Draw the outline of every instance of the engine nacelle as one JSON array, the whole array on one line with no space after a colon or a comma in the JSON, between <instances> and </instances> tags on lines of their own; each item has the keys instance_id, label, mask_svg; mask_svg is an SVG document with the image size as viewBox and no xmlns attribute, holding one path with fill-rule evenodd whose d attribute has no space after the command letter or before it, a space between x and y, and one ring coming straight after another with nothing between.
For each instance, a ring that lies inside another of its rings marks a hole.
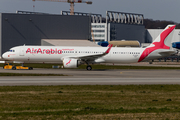
<instances>
[{"instance_id":1,"label":"engine nacelle","mask_svg":"<svg viewBox=\"0 0 180 120\"><path fill-rule=\"evenodd\" d=\"M76 59L69 59L65 58L63 61L63 64L64 68L76 68L80 65L80 61L79 61Z\"/></svg>"}]
</instances>

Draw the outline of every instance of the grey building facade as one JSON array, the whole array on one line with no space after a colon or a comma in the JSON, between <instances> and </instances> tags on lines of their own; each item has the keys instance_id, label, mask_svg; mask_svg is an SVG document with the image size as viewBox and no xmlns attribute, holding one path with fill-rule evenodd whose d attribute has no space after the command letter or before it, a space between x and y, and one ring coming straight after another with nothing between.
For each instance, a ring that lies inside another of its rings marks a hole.
<instances>
[{"instance_id":1,"label":"grey building facade","mask_svg":"<svg viewBox=\"0 0 180 120\"><path fill-rule=\"evenodd\" d=\"M88 16L72 16L62 15L42 14L17 14L5 13L1 13L0 16L0 55L5 52L10 48L12 47L26 44L27 45L41 45L41 40L44 39L57 39L86 40L90 40L91 38L91 18Z\"/></svg>"},{"instance_id":2,"label":"grey building facade","mask_svg":"<svg viewBox=\"0 0 180 120\"><path fill-rule=\"evenodd\" d=\"M141 42L139 43L144 43L145 41L145 27L142 25L125 24L110 23L109 22L108 31L108 40L110 41L125 40L133 40Z\"/></svg>"},{"instance_id":3,"label":"grey building facade","mask_svg":"<svg viewBox=\"0 0 180 120\"><path fill-rule=\"evenodd\" d=\"M142 14L126 13L122 12L106 11L106 20L102 22L102 18L97 19L97 20L92 23L92 29L93 31L92 36L92 40L97 41L118 41L123 40L132 41L139 41L140 43L144 43L145 41L145 28L143 24L143 22L144 18Z\"/></svg>"}]
</instances>

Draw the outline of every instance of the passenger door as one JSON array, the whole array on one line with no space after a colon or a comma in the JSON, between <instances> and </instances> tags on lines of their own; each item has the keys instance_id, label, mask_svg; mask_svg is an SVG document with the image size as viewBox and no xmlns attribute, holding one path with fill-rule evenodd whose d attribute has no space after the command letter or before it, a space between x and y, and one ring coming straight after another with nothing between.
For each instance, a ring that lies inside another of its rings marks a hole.
<instances>
[{"instance_id":1,"label":"passenger door","mask_svg":"<svg viewBox=\"0 0 180 120\"><path fill-rule=\"evenodd\" d=\"M20 56L24 56L24 51L25 53L24 47L20 47L20 51L19 54Z\"/></svg>"}]
</instances>

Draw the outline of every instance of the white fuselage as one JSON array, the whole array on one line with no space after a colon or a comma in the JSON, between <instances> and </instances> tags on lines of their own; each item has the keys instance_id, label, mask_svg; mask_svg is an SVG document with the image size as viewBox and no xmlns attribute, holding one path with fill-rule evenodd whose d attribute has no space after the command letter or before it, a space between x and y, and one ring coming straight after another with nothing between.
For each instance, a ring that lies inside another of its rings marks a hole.
<instances>
[{"instance_id":1,"label":"white fuselage","mask_svg":"<svg viewBox=\"0 0 180 120\"><path fill-rule=\"evenodd\" d=\"M107 50L107 47L85 47L59 46L17 46L19 47L14 47L10 49L11 50L5 53L4 53L2 57L8 60L24 62L63 62L61 61L65 58L78 58L84 56L88 56L102 54ZM101 63L99 62L108 63L133 63L138 62L139 59L145 48L139 48L119 47L112 47L112 48L108 54L94 60L95 63ZM146 53L149 54L147 58L145 60L156 58L163 57L163 56L159 54L155 54L151 53L152 54Z\"/></svg>"},{"instance_id":2,"label":"white fuselage","mask_svg":"<svg viewBox=\"0 0 180 120\"><path fill-rule=\"evenodd\" d=\"M25 62L63 62L64 66L67 68L73 68L77 67L79 63L78 62L80 61L85 62L88 66L88 70L91 69L89 66L89 63L132 63L150 60L158 58L160 58L168 56L175 52L172 48L172 42L173 32L176 26L174 25L168 25L153 42L152 44L145 48L134 48L122 47L112 47L112 45L109 45L109 47L88 47L58 46L19 46L11 48L8 52L6 52L2 55L3 59L12 61Z\"/></svg>"}]
</instances>

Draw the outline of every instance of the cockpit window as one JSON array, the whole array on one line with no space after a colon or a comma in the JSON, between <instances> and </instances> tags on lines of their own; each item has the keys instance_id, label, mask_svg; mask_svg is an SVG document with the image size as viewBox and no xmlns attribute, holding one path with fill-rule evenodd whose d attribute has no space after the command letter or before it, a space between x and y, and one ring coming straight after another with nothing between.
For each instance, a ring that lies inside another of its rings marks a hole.
<instances>
[{"instance_id":1,"label":"cockpit window","mask_svg":"<svg viewBox=\"0 0 180 120\"><path fill-rule=\"evenodd\" d=\"M7 52L15 52L15 50L10 50Z\"/></svg>"}]
</instances>

